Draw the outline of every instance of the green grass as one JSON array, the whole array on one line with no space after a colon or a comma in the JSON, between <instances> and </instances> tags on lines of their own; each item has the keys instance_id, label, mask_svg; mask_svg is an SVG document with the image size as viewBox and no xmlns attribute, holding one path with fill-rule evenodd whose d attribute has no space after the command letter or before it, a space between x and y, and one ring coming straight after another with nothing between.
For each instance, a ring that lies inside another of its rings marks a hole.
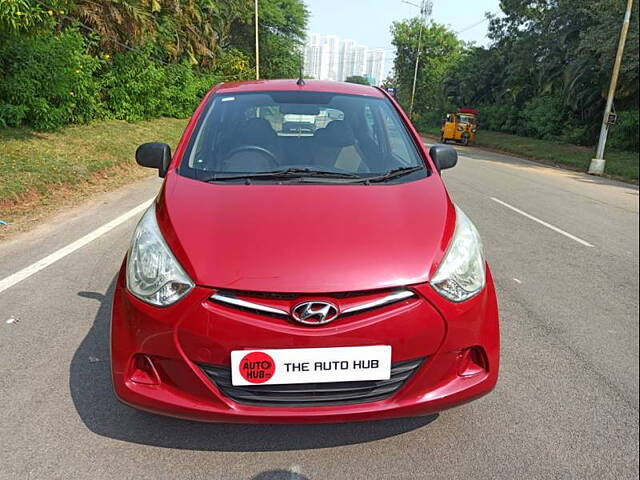
<instances>
[{"instance_id":1,"label":"green grass","mask_svg":"<svg viewBox=\"0 0 640 480\"><path fill-rule=\"evenodd\" d=\"M594 156L594 148L578 146L554 141L536 139L488 131L479 131L476 142L478 146L499 150L533 159L542 161L580 171L587 171L591 160ZM606 174L637 183L639 174L639 154L635 152L630 152L607 150L605 155L606 163Z\"/></svg>"},{"instance_id":2,"label":"green grass","mask_svg":"<svg viewBox=\"0 0 640 480\"><path fill-rule=\"evenodd\" d=\"M164 141L175 147L185 126L185 120L169 119L158 119L136 123L129 123L122 121L110 121L98 122L87 125L67 127L55 132L37 132L21 129L0 129L0 207L19 203L27 197L44 197L53 191L61 188L73 190L74 186L91 180L103 173L109 176L117 176L135 166L134 153L138 144L148 141Z\"/></svg>"},{"instance_id":3,"label":"green grass","mask_svg":"<svg viewBox=\"0 0 640 480\"><path fill-rule=\"evenodd\" d=\"M476 138L475 146L496 150L574 170L586 172L594 155L594 148L578 146L570 144L546 140L537 139L489 131L480 130ZM605 156L607 161L605 173L609 176L638 184L639 170L639 153L607 150ZM427 130L427 133L439 136L440 132L438 128Z\"/></svg>"},{"instance_id":4,"label":"green grass","mask_svg":"<svg viewBox=\"0 0 640 480\"><path fill-rule=\"evenodd\" d=\"M97 193L111 190L146 176L153 175L151 170L137 166L134 159L135 150L139 144L151 141L163 141L175 148L186 124L186 120L165 118L135 123L120 121L105 121L79 126L70 126L54 132L36 132L24 129L0 129L0 218L9 224L0 228L0 238L30 228L46 216L62 208L74 205L89 198Z\"/></svg>"},{"instance_id":5,"label":"green grass","mask_svg":"<svg viewBox=\"0 0 640 480\"><path fill-rule=\"evenodd\" d=\"M35 132L23 129L0 129L0 220L14 220L26 212L31 214L41 206L53 207L57 204L88 196L93 191L103 191L152 173L136 166L133 157L137 145L149 141L164 141L175 147L187 120L163 118L135 123L116 121L97 122L87 125L67 127L55 132ZM558 165L585 172L593 155L593 148L584 147L481 130L478 135L476 145ZM639 173L637 153L608 151L606 174L636 183ZM427 133L439 135L438 128Z\"/></svg>"}]
</instances>

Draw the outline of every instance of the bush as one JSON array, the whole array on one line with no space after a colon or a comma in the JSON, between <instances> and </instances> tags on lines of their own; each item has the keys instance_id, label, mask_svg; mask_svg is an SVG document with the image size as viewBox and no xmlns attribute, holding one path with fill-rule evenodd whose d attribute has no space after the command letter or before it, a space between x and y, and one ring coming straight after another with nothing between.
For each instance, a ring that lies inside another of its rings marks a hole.
<instances>
[{"instance_id":1,"label":"bush","mask_svg":"<svg viewBox=\"0 0 640 480\"><path fill-rule=\"evenodd\" d=\"M89 55L87 41L72 29L58 35L48 34L0 36L0 122L0 126L20 127L29 126L39 130L49 130L73 123L85 123L94 119L108 118L133 121L163 116L182 118L190 116L206 92L221 79L215 73L201 73L188 64L164 65L157 62L146 51L117 54L112 58L107 54ZM221 67L226 72L241 75L247 65L245 59L234 51L222 56Z\"/></svg>"},{"instance_id":2,"label":"bush","mask_svg":"<svg viewBox=\"0 0 640 480\"><path fill-rule=\"evenodd\" d=\"M566 143L585 146L591 146L596 135L592 127L583 125L577 119L567 120L562 128L561 140Z\"/></svg>"},{"instance_id":3,"label":"bush","mask_svg":"<svg viewBox=\"0 0 640 480\"><path fill-rule=\"evenodd\" d=\"M632 110L618 113L617 123L611 127L609 131L608 144L610 147L621 150L639 152L639 110Z\"/></svg>"},{"instance_id":4,"label":"bush","mask_svg":"<svg viewBox=\"0 0 640 480\"><path fill-rule=\"evenodd\" d=\"M101 87L104 103L110 118L134 121L160 116L163 109L163 100L166 75L162 67L150 59L148 55L136 52L126 52L115 57L102 73L101 78Z\"/></svg>"},{"instance_id":5,"label":"bush","mask_svg":"<svg viewBox=\"0 0 640 480\"><path fill-rule=\"evenodd\" d=\"M429 111L422 113L414 113L412 122L416 128L420 131L433 131L433 129L440 128L442 123L442 118L447 114L436 111Z\"/></svg>"},{"instance_id":6,"label":"bush","mask_svg":"<svg viewBox=\"0 0 640 480\"><path fill-rule=\"evenodd\" d=\"M202 98L212 86L219 82L219 78L215 75L211 74L204 74L194 71L189 65L183 64L167 67L166 72L162 115L171 117L180 118L189 117L197 107Z\"/></svg>"},{"instance_id":7,"label":"bush","mask_svg":"<svg viewBox=\"0 0 640 480\"><path fill-rule=\"evenodd\" d=\"M96 117L99 111L98 84L93 75L101 62L86 53L85 40L75 30L68 30L59 35L39 34L31 36L23 35L11 35L0 37L0 70L3 74L0 84L0 123L15 127L27 124L42 130L54 129L69 123L82 123Z\"/></svg>"},{"instance_id":8,"label":"bush","mask_svg":"<svg viewBox=\"0 0 640 480\"><path fill-rule=\"evenodd\" d=\"M486 105L488 106L483 106L479 109L478 122L480 128L488 130L501 132L504 124L504 115L502 115L500 111L501 107L497 105Z\"/></svg>"},{"instance_id":9,"label":"bush","mask_svg":"<svg viewBox=\"0 0 640 480\"><path fill-rule=\"evenodd\" d=\"M55 18L58 14L64 14L64 0L48 0L48 5L54 10L51 10L43 5L30 0L0 0L0 32L14 32L28 31L35 32L53 28L57 22Z\"/></svg>"},{"instance_id":10,"label":"bush","mask_svg":"<svg viewBox=\"0 0 640 480\"><path fill-rule=\"evenodd\" d=\"M564 123L566 119L566 111L563 99L550 95L535 97L526 103L521 113L522 125L522 135L543 139L557 139L563 131L561 127Z\"/></svg>"},{"instance_id":11,"label":"bush","mask_svg":"<svg viewBox=\"0 0 640 480\"><path fill-rule=\"evenodd\" d=\"M508 105L488 105L479 107L479 113L478 120L480 128L482 129L514 134L521 130L521 123L520 112L516 107Z\"/></svg>"},{"instance_id":12,"label":"bush","mask_svg":"<svg viewBox=\"0 0 640 480\"><path fill-rule=\"evenodd\" d=\"M101 82L106 110L110 118L134 121L162 116L181 118L190 116L208 90L219 81L215 74L205 74L195 71L189 64L160 65L143 53L129 52L116 56L111 66L104 74Z\"/></svg>"}]
</instances>

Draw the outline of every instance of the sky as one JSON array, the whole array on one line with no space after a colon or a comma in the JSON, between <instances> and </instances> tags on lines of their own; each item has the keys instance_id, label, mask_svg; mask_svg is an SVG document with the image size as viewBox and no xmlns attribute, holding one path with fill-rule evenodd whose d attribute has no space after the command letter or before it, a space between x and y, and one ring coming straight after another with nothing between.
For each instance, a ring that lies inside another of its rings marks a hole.
<instances>
[{"instance_id":1,"label":"sky","mask_svg":"<svg viewBox=\"0 0 640 480\"><path fill-rule=\"evenodd\" d=\"M387 48L387 70L390 69L393 58L393 49L391 42L390 27L393 21L410 18L419 14L418 9L399 0L304 0L310 11L309 32L324 34L333 34L352 39L371 48ZM458 35L462 40L475 42L480 45L486 45L488 41L486 37L488 22L477 23L483 20L485 12L499 13L499 0L466 0L455 2L448 0L434 0L432 19L439 23L447 25L457 31L465 30ZM413 4L421 0L412 0Z\"/></svg>"}]
</instances>

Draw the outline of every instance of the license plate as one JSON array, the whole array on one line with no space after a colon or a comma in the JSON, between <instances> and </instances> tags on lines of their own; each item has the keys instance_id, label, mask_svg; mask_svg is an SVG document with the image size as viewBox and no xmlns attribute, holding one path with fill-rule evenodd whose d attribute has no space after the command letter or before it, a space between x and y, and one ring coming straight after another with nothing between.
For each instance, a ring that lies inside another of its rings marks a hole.
<instances>
[{"instance_id":1,"label":"license plate","mask_svg":"<svg viewBox=\"0 0 640 480\"><path fill-rule=\"evenodd\" d=\"M231 351L232 385L237 386L248 385L318 383L354 381L386 380L390 378L391 362L391 345L321 348L251 350Z\"/></svg>"}]
</instances>

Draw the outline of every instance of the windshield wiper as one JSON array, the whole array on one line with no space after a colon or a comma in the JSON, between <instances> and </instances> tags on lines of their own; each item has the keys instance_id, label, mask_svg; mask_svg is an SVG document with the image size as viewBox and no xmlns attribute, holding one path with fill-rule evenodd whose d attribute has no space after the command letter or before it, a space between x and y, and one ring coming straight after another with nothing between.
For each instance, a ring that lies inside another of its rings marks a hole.
<instances>
[{"instance_id":1,"label":"windshield wiper","mask_svg":"<svg viewBox=\"0 0 640 480\"><path fill-rule=\"evenodd\" d=\"M370 177L365 177L360 180L366 183L370 183L383 182L392 179L398 178L424 169L424 166L413 166L411 167L400 167L379 175Z\"/></svg>"},{"instance_id":2,"label":"windshield wiper","mask_svg":"<svg viewBox=\"0 0 640 480\"><path fill-rule=\"evenodd\" d=\"M224 173L217 173L208 178L202 180L208 182L241 179L274 179L298 177L313 177L358 179L362 177L353 173L318 170L307 168L288 168L279 170L261 172L233 173L226 174Z\"/></svg>"}]
</instances>

